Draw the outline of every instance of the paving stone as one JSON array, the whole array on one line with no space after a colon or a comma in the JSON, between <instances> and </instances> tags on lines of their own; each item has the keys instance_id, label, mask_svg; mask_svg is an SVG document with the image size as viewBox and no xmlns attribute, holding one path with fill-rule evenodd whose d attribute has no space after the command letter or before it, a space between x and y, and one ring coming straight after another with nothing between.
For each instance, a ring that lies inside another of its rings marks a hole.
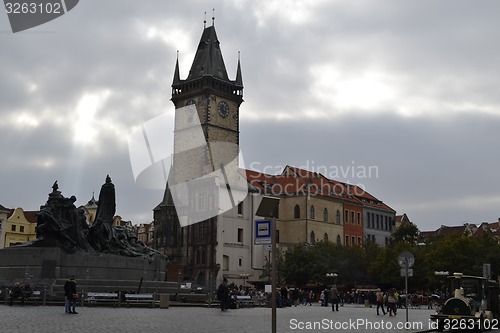
<instances>
[{"instance_id":1,"label":"paving stone","mask_svg":"<svg viewBox=\"0 0 500 333\"><path fill-rule=\"evenodd\" d=\"M216 308L194 307L178 307L172 306L168 309L148 308L77 307L78 315L65 314L63 306L15 306L0 305L0 332L11 333L53 333L66 332L77 333L81 332L104 333L122 332L126 333L149 332L196 333L204 332L211 333L256 333L271 332L271 308L244 308L222 312ZM397 325L405 324L405 310L400 310L396 316L381 315L377 316L375 308L365 308L359 305L346 305L337 312L332 312L330 307L322 307L316 304L312 306L302 306L282 308L277 309L277 333L300 332L401 332L411 332L429 329L429 317L433 310L421 309L409 309L409 324L421 326L406 330L398 329Z\"/></svg>"}]
</instances>

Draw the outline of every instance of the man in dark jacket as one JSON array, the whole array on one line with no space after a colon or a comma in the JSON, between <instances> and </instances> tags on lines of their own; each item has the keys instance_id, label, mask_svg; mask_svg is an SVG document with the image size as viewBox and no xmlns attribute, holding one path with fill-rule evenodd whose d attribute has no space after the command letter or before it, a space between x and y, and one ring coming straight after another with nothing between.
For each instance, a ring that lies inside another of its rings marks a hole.
<instances>
[{"instance_id":1,"label":"man in dark jacket","mask_svg":"<svg viewBox=\"0 0 500 333\"><path fill-rule=\"evenodd\" d=\"M219 286L217 290L217 298L220 302L221 311L225 311L229 308L230 298L230 291L228 286L228 282L227 278L224 278L222 283Z\"/></svg>"},{"instance_id":2,"label":"man in dark jacket","mask_svg":"<svg viewBox=\"0 0 500 333\"><path fill-rule=\"evenodd\" d=\"M68 313L73 314L77 314L76 309L75 311L77 296L77 291L75 277L73 276L65 283L64 287L65 293L65 312Z\"/></svg>"},{"instance_id":3,"label":"man in dark jacket","mask_svg":"<svg viewBox=\"0 0 500 333\"><path fill-rule=\"evenodd\" d=\"M339 299L339 295L338 290L336 287L336 285L333 285L329 292L330 300L332 304L332 311L339 311L338 307Z\"/></svg>"}]
</instances>

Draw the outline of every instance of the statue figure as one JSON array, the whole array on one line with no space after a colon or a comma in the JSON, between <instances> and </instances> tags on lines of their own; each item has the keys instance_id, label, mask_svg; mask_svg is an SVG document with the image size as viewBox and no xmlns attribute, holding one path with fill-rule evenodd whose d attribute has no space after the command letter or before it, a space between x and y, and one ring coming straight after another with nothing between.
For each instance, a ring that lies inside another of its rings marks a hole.
<instances>
[{"instance_id":1,"label":"statue figure","mask_svg":"<svg viewBox=\"0 0 500 333\"><path fill-rule=\"evenodd\" d=\"M45 205L41 206L37 226L37 240L19 245L20 246L57 246L69 252L81 251L85 252L110 253L119 255L135 257L139 256L148 257L156 255L164 256L157 251L145 246L142 242L137 242L137 235L126 228L112 226L116 208L115 195L115 188L108 174L105 183L101 188L95 222L90 229L86 221L84 209L75 208L76 197L65 198L61 193L56 180L48 199Z\"/></svg>"},{"instance_id":2,"label":"statue figure","mask_svg":"<svg viewBox=\"0 0 500 333\"><path fill-rule=\"evenodd\" d=\"M101 188L99 196L95 222L90 229L89 232L90 243L95 250L99 252L103 251L110 250L110 243L114 236L113 233L113 218L115 214L116 205L115 200L115 189L114 185L111 181L111 178L107 175L105 184Z\"/></svg>"}]
</instances>

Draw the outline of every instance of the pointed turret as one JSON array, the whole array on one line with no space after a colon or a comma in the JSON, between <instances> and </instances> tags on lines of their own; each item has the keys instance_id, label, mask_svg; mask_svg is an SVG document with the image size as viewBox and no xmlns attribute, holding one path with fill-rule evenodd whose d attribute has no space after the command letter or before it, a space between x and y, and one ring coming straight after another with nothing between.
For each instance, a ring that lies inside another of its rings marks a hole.
<instances>
[{"instance_id":1,"label":"pointed turret","mask_svg":"<svg viewBox=\"0 0 500 333\"><path fill-rule=\"evenodd\" d=\"M179 61L178 60L178 50L177 52L177 56L175 68L174 74L173 81L172 85L175 85L179 83L180 81Z\"/></svg>"},{"instance_id":2,"label":"pointed turret","mask_svg":"<svg viewBox=\"0 0 500 333\"><path fill-rule=\"evenodd\" d=\"M240 54L238 51L238 59L237 70L235 84L236 85L242 88L243 88L243 84L241 71L240 58Z\"/></svg>"},{"instance_id":3,"label":"pointed turret","mask_svg":"<svg viewBox=\"0 0 500 333\"><path fill-rule=\"evenodd\" d=\"M243 84L242 79L240 62L238 61L236 80L230 80L224 62L219 42L214 25L204 28L190 71L186 79L181 79L179 72L179 62L177 57L172 86L172 101L176 106L178 101L183 101L195 94L199 94L201 90L211 90L215 89L220 94L235 101L238 105L243 102L242 95Z\"/></svg>"},{"instance_id":4,"label":"pointed turret","mask_svg":"<svg viewBox=\"0 0 500 333\"><path fill-rule=\"evenodd\" d=\"M188 76L187 80L195 79L203 76L208 75L221 79L225 81L229 81L221 51L219 41L214 26L211 26L204 29L202 36L199 43L193 63Z\"/></svg>"}]
</instances>

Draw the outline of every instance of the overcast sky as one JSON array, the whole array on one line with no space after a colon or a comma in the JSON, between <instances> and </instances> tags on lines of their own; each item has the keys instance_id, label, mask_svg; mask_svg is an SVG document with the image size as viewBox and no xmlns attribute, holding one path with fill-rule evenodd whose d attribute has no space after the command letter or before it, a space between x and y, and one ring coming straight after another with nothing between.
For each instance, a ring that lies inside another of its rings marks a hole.
<instances>
[{"instance_id":1,"label":"overcast sky","mask_svg":"<svg viewBox=\"0 0 500 333\"><path fill-rule=\"evenodd\" d=\"M163 191L143 189L134 182L126 139L133 129L156 116L175 111L170 99L176 55L178 49L181 78L186 78L202 33L204 11L211 26L212 7L215 11L215 25L229 76L235 79L238 54L240 50L245 100L240 109L240 141L247 168L277 172L287 164L328 172L327 176L361 185L401 214L405 213L422 230L434 230L440 226L495 221L500 217L500 72L500 3L496 1L441 1L409 0L405 1L257 0L174 1L84 0L62 17L33 29L13 34L5 12L0 12L0 205L34 211L45 202L55 179L64 196L77 196L77 204L85 204L110 175L116 188L117 214L136 223L152 222L152 210L162 199ZM358 172L370 168L371 174Z\"/></svg>"}]
</instances>

